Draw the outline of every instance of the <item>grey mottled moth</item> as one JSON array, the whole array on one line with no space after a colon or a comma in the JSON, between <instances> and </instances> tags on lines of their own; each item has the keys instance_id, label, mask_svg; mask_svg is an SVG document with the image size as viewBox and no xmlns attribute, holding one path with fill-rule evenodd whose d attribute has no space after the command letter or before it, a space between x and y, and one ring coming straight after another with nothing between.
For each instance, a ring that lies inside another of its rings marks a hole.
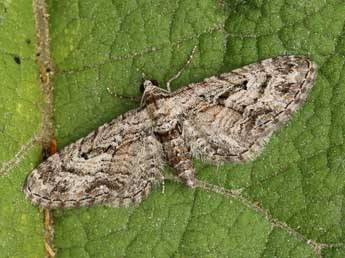
<instances>
[{"instance_id":1,"label":"grey mottled moth","mask_svg":"<svg viewBox=\"0 0 345 258\"><path fill-rule=\"evenodd\" d=\"M278 127L290 118L293 112L297 110L305 100L316 79L316 65L304 56L281 56L246 66L221 75L208 78L200 82L190 84L172 93L156 86L149 80L145 80L141 107L126 113L108 123L103 125L85 137L66 147L43 162L28 176L24 189L25 194L31 202L45 208L65 208L103 204L119 207L141 202L149 193L153 185L163 180L162 167L166 163L173 167L179 180L191 187L196 186L195 171L192 162L192 155L217 164L224 162L243 162L253 159L262 149L264 144Z\"/></svg>"}]
</instances>

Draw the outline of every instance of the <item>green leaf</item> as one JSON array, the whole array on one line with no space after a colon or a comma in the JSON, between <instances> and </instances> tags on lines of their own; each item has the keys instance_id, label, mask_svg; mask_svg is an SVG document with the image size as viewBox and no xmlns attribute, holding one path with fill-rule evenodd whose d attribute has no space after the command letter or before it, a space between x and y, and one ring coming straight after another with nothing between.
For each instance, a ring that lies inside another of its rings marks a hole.
<instances>
[{"instance_id":1,"label":"green leaf","mask_svg":"<svg viewBox=\"0 0 345 258\"><path fill-rule=\"evenodd\" d=\"M43 228L42 218L35 208L26 201L21 190L27 174L38 162L40 147L35 140L40 131L42 115L41 111L43 100L42 92L39 84L37 67L35 63L35 26L32 9L32 3L23 0L15 1L6 1L0 1L0 102L0 257L43 257L44 253Z\"/></svg>"},{"instance_id":2,"label":"green leaf","mask_svg":"<svg viewBox=\"0 0 345 258\"><path fill-rule=\"evenodd\" d=\"M138 207L126 209L99 206L86 209L59 210L55 212L55 245L58 257L296 257L345 257L344 231L345 133L345 88L342 82L345 78L345 39L344 34L345 6L342 0L230 0L224 1L206 0L156 1L132 0L94 1L48 0L52 58L55 64L54 91L55 127L60 149L118 115L139 106L139 102L111 98L107 88L121 95L140 96L139 87L144 72L147 77L160 81L161 86L178 71L187 60L194 46L197 50L192 62L173 84L173 89L265 58L286 54L309 55L318 65L318 79L306 103L290 122L278 131L267 144L264 151L255 161L244 164L209 165L195 159L198 178L205 182L205 188L191 189L181 184L166 181L164 190L159 186ZM0 162L8 165L40 129L42 96L37 80L37 68L34 63L34 23L30 6L23 9L29 3L11 4L11 13L0 14L0 53L5 61L0 66L1 78L5 78L1 88L0 121ZM0 227L6 231L0 234L0 250L4 246L8 256L20 257L24 252L36 257L42 252L43 234L39 210L26 202L20 190L26 174L39 162L39 148L33 145L18 162L14 162L12 172L0 179ZM26 219L17 222L21 231L10 230L10 223L21 218L21 210ZM20 240L9 241L8 234L14 239L25 239L26 249L20 252ZM21 56L22 63L18 66L13 55ZM28 37L33 44L24 44ZM24 28L29 24L33 25L31 30ZM3 223L2 214L7 218Z\"/></svg>"}]
</instances>

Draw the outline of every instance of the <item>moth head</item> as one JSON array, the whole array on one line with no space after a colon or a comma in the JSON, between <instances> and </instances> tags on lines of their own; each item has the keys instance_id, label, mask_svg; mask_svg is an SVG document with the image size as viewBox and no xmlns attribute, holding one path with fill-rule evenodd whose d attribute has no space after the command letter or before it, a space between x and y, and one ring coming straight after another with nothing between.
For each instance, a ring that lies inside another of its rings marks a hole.
<instances>
[{"instance_id":1,"label":"moth head","mask_svg":"<svg viewBox=\"0 0 345 258\"><path fill-rule=\"evenodd\" d=\"M150 88L151 87L158 87L159 85L158 81L154 80L150 80L147 79L143 80L143 81L140 86L140 91L143 95L144 93L148 87L149 90Z\"/></svg>"},{"instance_id":2,"label":"moth head","mask_svg":"<svg viewBox=\"0 0 345 258\"><path fill-rule=\"evenodd\" d=\"M165 90L161 89L158 85L158 81L145 79L141 85L140 87L140 91L143 93L141 103L142 106L148 105L147 104L152 102L167 94Z\"/></svg>"}]
</instances>

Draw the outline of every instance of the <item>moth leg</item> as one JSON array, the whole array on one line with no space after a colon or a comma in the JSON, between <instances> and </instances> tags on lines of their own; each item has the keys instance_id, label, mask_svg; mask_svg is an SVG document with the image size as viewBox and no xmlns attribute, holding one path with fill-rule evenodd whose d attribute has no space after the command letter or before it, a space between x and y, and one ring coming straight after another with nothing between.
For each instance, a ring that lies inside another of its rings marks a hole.
<instances>
[{"instance_id":1,"label":"moth leg","mask_svg":"<svg viewBox=\"0 0 345 258\"><path fill-rule=\"evenodd\" d=\"M186 143L184 138L180 132L176 129L175 129L165 134L160 135L160 138L163 144L163 150L165 154L167 162L173 167L178 178L184 183L188 186L193 187L196 185L195 172L192 161L192 156L189 148Z\"/></svg>"},{"instance_id":2,"label":"moth leg","mask_svg":"<svg viewBox=\"0 0 345 258\"><path fill-rule=\"evenodd\" d=\"M179 77L186 68L191 62L194 56L197 46L196 44L193 48L191 53L187 61L177 73L167 81L166 86L167 89L170 93L171 91L171 89L170 84Z\"/></svg>"}]
</instances>

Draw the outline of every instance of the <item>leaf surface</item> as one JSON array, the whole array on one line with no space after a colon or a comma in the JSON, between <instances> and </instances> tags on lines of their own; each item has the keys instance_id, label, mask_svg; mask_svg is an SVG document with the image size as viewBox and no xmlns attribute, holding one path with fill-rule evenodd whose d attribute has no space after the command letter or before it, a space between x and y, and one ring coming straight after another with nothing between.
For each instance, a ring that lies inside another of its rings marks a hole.
<instances>
[{"instance_id":1,"label":"leaf surface","mask_svg":"<svg viewBox=\"0 0 345 258\"><path fill-rule=\"evenodd\" d=\"M0 257L44 257L43 225L41 214L25 199L21 190L27 174L38 164L39 160L41 147L36 141L41 129L43 97L38 78L38 71L35 61L35 25L31 3L27 1L0 1L0 112Z\"/></svg>"},{"instance_id":2,"label":"leaf surface","mask_svg":"<svg viewBox=\"0 0 345 258\"><path fill-rule=\"evenodd\" d=\"M174 89L263 59L285 54L307 55L318 64L318 79L306 103L285 126L278 130L267 144L264 151L255 161L244 164L229 164L214 166L195 160L199 180L205 183L205 188L194 189L166 180L164 194L161 186L157 187L148 198L137 207L127 209L121 208L95 207L55 212L55 245L58 257L291 257L344 257L344 207L345 157L344 152L345 100L344 71L345 40L344 36L345 6L341 0L265 0L139 1L48 0L52 58L55 64L54 90L55 130L60 148L84 136L104 123L129 110L139 106L139 102L113 98L106 89L121 95L140 97L139 86L143 75L156 80L162 85L178 72L187 60L194 46L198 48L192 62L172 85ZM18 15L19 9L12 4L12 13L0 16L0 53L5 61L0 66L1 77L5 78L0 96L6 104L0 107L0 142L6 144L6 151L0 153L0 162L6 165L37 132L40 126L42 94L37 83L37 68L34 63L34 43L27 47L25 39L30 38L34 42L34 21L29 7L26 15ZM39 147L33 146L7 177L1 177L0 214L9 217L5 224L21 215L12 215L18 206L27 217L20 234L22 239L29 235L38 236L42 228L39 210L24 201L20 189L25 176L39 161ZM19 24L32 24L32 29L14 33L14 20ZM5 247L9 256L13 256L12 247L15 243L3 240L0 245ZM40 239L32 237L32 252L42 249ZM17 65L14 55L21 56L22 63ZM5 233L0 233L0 239L6 239ZM26 112L20 112L20 104Z\"/></svg>"}]
</instances>

